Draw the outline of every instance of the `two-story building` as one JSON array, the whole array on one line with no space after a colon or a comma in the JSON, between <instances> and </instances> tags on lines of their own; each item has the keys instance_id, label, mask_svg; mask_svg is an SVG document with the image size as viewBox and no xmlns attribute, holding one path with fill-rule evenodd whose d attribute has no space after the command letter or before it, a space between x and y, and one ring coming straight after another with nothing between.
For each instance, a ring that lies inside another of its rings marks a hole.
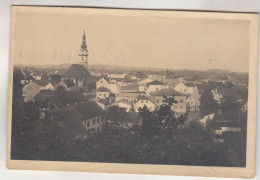
<instances>
[{"instance_id":1,"label":"two-story building","mask_svg":"<svg viewBox=\"0 0 260 180\"><path fill-rule=\"evenodd\" d=\"M39 92L40 94L41 88L42 87L33 82L31 82L27 84L23 87L23 91L22 95L25 103L26 102L33 100L34 96L35 97Z\"/></svg>"},{"instance_id":2,"label":"two-story building","mask_svg":"<svg viewBox=\"0 0 260 180\"><path fill-rule=\"evenodd\" d=\"M139 112L139 108L143 108L145 106L151 111L153 111L156 107L156 106L152 100L147 97L143 95L139 95L135 100L134 102L134 106L135 112Z\"/></svg>"},{"instance_id":3,"label":"two-story building","mask_svg":"<svg viewBox=\"0 0 260 180\"><path fill-rule=\"evenodd\" d=\"M165 101L165 97L170 98L175 98L173 99L177 102L175 104L174 102L171 108L171 109L177 113L184 114L182 113L186 113L186 95L177 91L173 90L175 89L169 88L170 89L165 88L151 93L151 97L155 103L156 107L158 107L166 103Z\"/></svg>"}]
</instances>

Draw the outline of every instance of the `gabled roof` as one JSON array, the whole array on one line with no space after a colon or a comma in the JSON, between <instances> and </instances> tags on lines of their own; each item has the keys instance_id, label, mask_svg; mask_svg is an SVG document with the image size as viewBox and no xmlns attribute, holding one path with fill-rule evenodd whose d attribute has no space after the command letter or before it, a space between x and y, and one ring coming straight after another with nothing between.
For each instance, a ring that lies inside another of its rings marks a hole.
<instances>
[{"instance_id":1,"label":"gabled roof","mask_svg":"<svg viewBox=\"0 0 260 180\"><path fill-rule=\"evenodd\" d=\"M97 81L101 81L99 80L104 79L108 82L109 82L109 78L105 76L100 76L102 77L99 77Z\"/></svg>"},{"instance_id":2,"label":"gabled roof","mask_svg":"<svg viewBox=\"0 0 260 180\"><path fill-rule=\"evenodd\" d=\"M195 87L196 86L195 83L188 83L190 82L184 84L188 87Z\"/></svg>"},{"instance_id":3,"label":"gabled roof","mask_svg":"<svg viewBox=\"0 0 260 180\"><path fill-rule=\"evenodd\" d=\"M100 99L98 102L104 105L109 105L110 103L110 98L105 98L107 99Z\"/></svg>"},{"instance_id":4,"label":"gabled roof","mask_svg":"<svg viewBox=\"0 0 260 180\"><path fill-rule=\"evenodd\" d=\"M46 79L41 79L43 80L36 80L32 82L34 82L38 85L41 86L45 86L49 84L50 83L52 83L50 81Z\"/></svg>"},{"instance_id":5,"label":"gabled roof","mask_svg":"<svg viewBox=\"0 0 260 180\"><path fill-rule=\"evenodd\" d=\"M68 106L66 107L53 109L51 112L54 116L55 119L53 120L57 120L59 122L60 128L61 128L65 131L67 136L71 136L74 137L80 135L84 135L85 133L85 129L80 119L83 117L76 109L74 106Z\"/></svg>"},{"instance_id":6,"label":"gabled roof","mask_svg":"<svg viewBox=\"0 0 260 180\"><path fill-rule=\"evenodd\" d=\"M159 80L155 80L146 84L149 86L150 85L166 85L164 83L157 81Z\"/></svg>"},{"instance_id":7,"label":"gabled roof","mask_svg":"<svg viewBox=\"0 0 260 180\"><path fill-rule=\"evenodd\" d=\"M120 99L122 100L118 101L118 103L122 103L126 104L130 106L132 106L132 105L129 101L125 99Z\"/></svg>"},{"instance_id":8,"label":"gabled roof","mask_svg":"<svg viewBox=\"0 0 260 180\"><path fill-rule=\"evenodd\" d=\"M98 105L97 106L96 102L90 102L81 104L75 106L76 110L82 115L82 120L84 120L98 116L104 115L105 111Z\"/></svg>"},{"instance_id":9,"label":"gabled roof","mask_svg":"<svg viewBox=\"0 0 260 180\"><path fill-rule=\"evenodd\" d=\"M139 90L139 86L134 84L135 85L121 86L120 90L126 92L138 92Z\"/></svg>"},{"instance_id":10,"label":"gabled roof","mask_svg":"<svg viewBox=\"0 0 260 180\"><path fill-rule=\"evenodd\" d=\"M40 88L40 86L34 82L32 81L30 82L29 82L23 85L25 86L22 88L26 88L27 86L31 86L32 85L36 86Z\"/></svg>"},{"instance_id":11,"label":"gabled roof","mask_svg":"<svg viewBox=\"0 0 260 180\"><path fill-rule=\"evenodd\" d=\"M89 78L91 77L91 74L87 71L85 67L79 64L73 64L62 74L62 78L74 78L78 79Z\"/></svg>"},{"instance_id":12,"label":"gabled roof","mask_svg":"<svg viewBox=\"0 0 260 180\"><path fill-rule=\"evenodd\" d=\"M44 101L49 99L53 97L54 96L54 92L50 90L42 90L44 91L40 91L34 98L34 100Z\"/></svg>"},{"instance_id":13,"label":"gabled roof","mask_svg":"<svg viewBox=\"0 0 260 180\"><path fill-rule=\"evenodd\" d=\"M102 86L103 87L98 88L97 91L100 92L109 92L111 91L107 88Z\"/></svg>"},{"instance_id":14,"label":"gabled roof","mask_svg":"<svg viewBox=\"0 0 260 180\"><path fill-rule=\"evenodd\" d=\"M152 100L147 97L143 95L139 95L136 99L136 103L137 102L141 100L148 100L152 102L154 102Z\"/></svg>"},{"instance_id":15,"label":"gabled roof","mask_svg":"<svg viewBox=\"0 0 260 180\"><path fill-rule=\"evenodd\" d=\"M176 90L170 88L168 89L164 88L166 89L157 90L159 91L151 92L150 94L154 96L186 96L186 95L177 91L174 91Z\"/></svg>"}]
</instances>

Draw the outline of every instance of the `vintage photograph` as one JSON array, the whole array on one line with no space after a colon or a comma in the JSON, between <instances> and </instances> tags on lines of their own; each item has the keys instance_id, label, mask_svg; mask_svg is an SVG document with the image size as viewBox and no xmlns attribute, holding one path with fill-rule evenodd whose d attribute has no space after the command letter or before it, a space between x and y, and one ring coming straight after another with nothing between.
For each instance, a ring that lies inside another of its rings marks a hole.
<instances>
[{"instance_id":1,"label":"vintage photograph","mask_svg":"<svg viewBox=\"0 0 260 180\"><path fill-rule=\"evenodd\" d=\"M257 15L240 14L242 18L213 18L202 13L201 16L193 16L169 11L106 9L85 8L76 10L76 8L53 8L15 7L12 15L11 49L10 53L11 59L10 68L11 80L10 105L10 160L108 163L193 166L228 167L247 168L247 156L249 144L248 139L248 122L255 123L254 116L249 120L248 112L254 110L254 100L249 107L249 86L253 89L252 99L256 98L256 84L250 85L250 61L252 30L252 17L258 19ZM251 64L256 67L256 59Z\"/></svg>"}]
</instances>

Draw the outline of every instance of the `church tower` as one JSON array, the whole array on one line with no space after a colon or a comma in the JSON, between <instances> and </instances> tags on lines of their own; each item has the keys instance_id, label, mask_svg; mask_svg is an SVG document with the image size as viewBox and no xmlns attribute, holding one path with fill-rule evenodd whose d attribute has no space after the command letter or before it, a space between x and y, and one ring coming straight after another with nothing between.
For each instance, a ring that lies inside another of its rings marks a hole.
<instances>
[{"instance_id":1,"label":"church tower","mask_svg":"<svg viewBox=\"0 0 260 180\"><path fill-rule=\"evenodd\" d=\"M86 43L85 30L84 31L82 41L80 52L79 57L80 55L80 64L81 64L85 67L86 71L88 67L88 60L87 62L88 52Z\"/></svg>"}]
</instances>

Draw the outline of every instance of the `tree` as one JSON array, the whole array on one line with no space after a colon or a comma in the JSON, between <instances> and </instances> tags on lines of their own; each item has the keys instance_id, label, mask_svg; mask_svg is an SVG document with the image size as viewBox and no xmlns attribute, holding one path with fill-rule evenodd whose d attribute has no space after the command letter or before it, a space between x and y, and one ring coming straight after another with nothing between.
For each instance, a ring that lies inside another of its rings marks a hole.
<instances>
[{"instance_id":1,"label":"tree","mask_svg":"<svg viewBox=\"0 0 260 180\"><path fill-rule=\"evenodd\" d=\"M206 89L202 95L201 94L200 103L200 109L201 117L203 117L210 114L215 113L218 108L218 104L216 102L213 98L213 95L210 89Z\"/></svg>"},{"instance_id":2,"label":"tree","mask_svg":"<svg viewBox=\"0 0 260 180\"><path fill-rule=\"evenodd\" d=\"M110 107L109 108L106 114L106 119L108 119L116 123L120 123L127 122L128 115L126 111L124 111L126 110L117 106L112 106Z\"/></svg>"},{"instance_id":3,"label":"tree","mask_svg":"<svg viewBox=\"0 0 260 180\"><path fill-rule=\"evenodd\" d=\"M61 86L58 86L54 93L56 102L58 104L61 106L66 106L68 101L68 93L66 91L65 87Z\"/></svg>"},{"instance_id":4,"label":"tree","mask_svg":"<svg viewBox=\"0 0 260 180\"><path fill-rule=\"evenodd\" d=\"M174 103L178 103L173 99L175 98L170 98L164 97L165 104L161 105L158 109L153 110L155 111L150 112L146 106L142 107L144 108L139 108L139 115L142 119L142 127L143 133L147 135L156 134L160 134L163 132L170 131L170 132L177 128L179 125L183 125L187 118L187 116L186 115L182 115L178 117L176 116L174 111L171 108Z\"/></svg>"},{"instance_id":5,"label":"tree","mask_svg":"<svg viewBox=\"0 0 260 180\"><path fill-rule=\"evenodd\" d=\"M13 73L13 104L18 103L16 102L22 101L22 97L23 85L21 84L21 80L23 80L24 76L21 71L20 69L15 69Z\"/></svg>"}]
</instances>

